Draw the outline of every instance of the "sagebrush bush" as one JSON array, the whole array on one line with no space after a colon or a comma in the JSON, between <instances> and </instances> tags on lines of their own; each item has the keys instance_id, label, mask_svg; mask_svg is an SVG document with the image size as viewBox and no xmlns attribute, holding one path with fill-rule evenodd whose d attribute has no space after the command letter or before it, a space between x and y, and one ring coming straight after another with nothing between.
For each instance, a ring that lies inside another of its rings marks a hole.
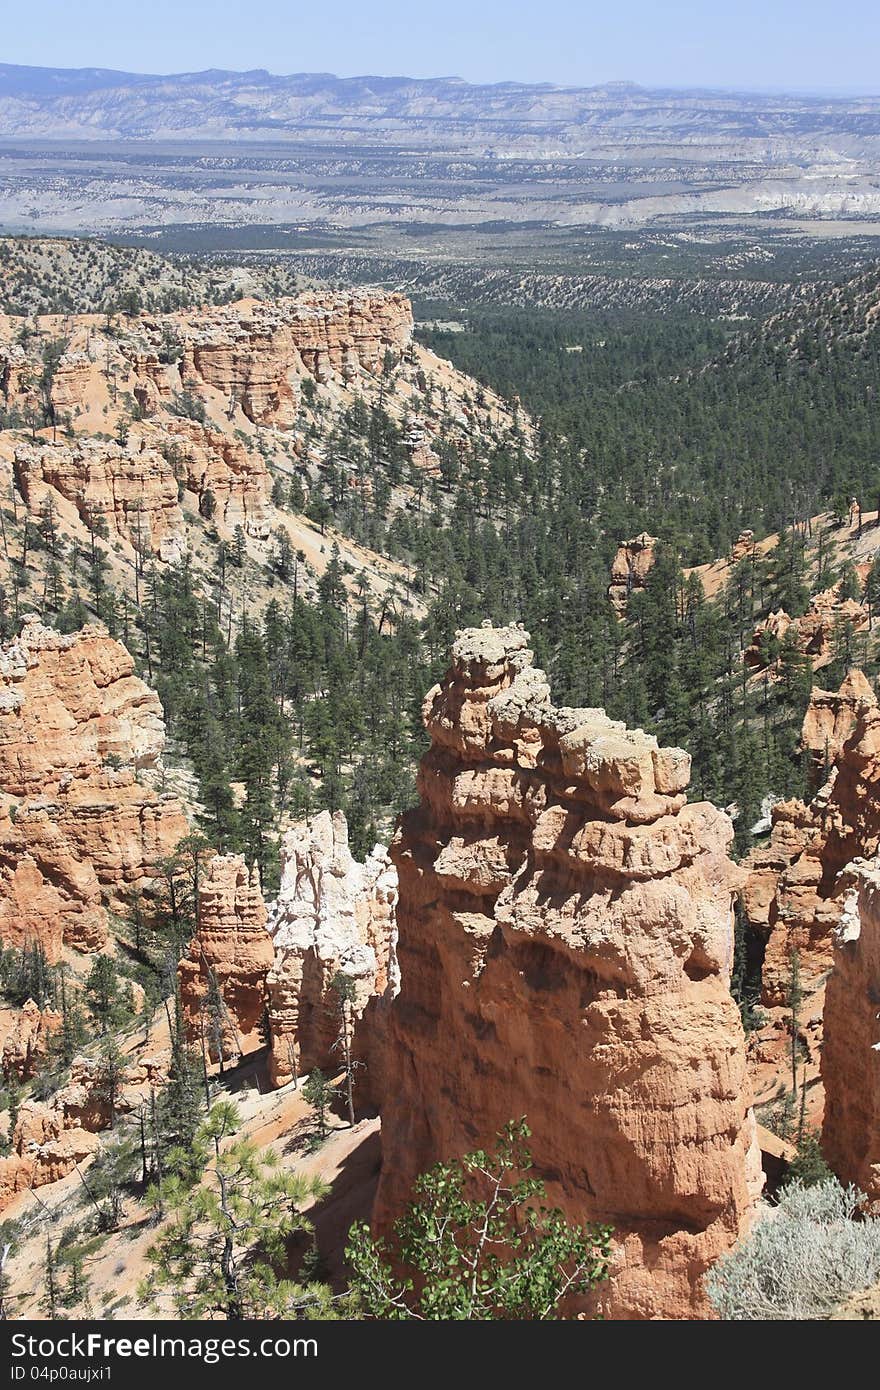
<instances>
[{"instance_id":1,"label":"sagebrush bush","mask_svg":"<svg viewBox=\"0 0 880 1390\"><path fill-rule=\"evenodd\" d=\"M712 1304L724 1320L807 1320L825 1317L852 1295L880 1281L880 1218L855 1219L861 1195L853 1186L845 1189L833 1178L808 1187L797 1181L784 1190L776 1207L765 1209L756 1227L733 1252L718 1262L707 1278L707 1290Z\"/></svg>"}]
</instances>

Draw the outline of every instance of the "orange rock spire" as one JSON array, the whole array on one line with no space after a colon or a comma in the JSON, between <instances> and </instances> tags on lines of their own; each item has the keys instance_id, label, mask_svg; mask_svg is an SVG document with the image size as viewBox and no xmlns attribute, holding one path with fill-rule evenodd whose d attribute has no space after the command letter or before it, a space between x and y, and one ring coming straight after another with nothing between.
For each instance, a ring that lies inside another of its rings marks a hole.
<instances>
[{"instance_id":1,"label":"orange rock spire","mask_svg":"<svg viewBox=\"0 0 880 1390\"><path fill-rule=\"evenodd\" d=\"M374 1216L385 1231L407 1201L414 1177L436 1161L488 1143L510 1118L528 1117L536 1166L570 1218L611 1222L616 1231L613 1273L600 1298L607 1316L631 1318L708 1316L701 1276L743 1231L762 1181L752 1118L745 1097L745 1046L739 1015L728 988L733 946L732 901L739 874L727 854L733 826L713 805L686 803L690 758L591 709L556 709L521 628L482 627L458 634L448 675L427 697L423 715L432 743L419 771L420 806L404 816L391 850L400 878L398 913L401 992L389 1012L387 1070L394 1078L383 1103L383 1166Z\"/></svg>"}]
</instances>

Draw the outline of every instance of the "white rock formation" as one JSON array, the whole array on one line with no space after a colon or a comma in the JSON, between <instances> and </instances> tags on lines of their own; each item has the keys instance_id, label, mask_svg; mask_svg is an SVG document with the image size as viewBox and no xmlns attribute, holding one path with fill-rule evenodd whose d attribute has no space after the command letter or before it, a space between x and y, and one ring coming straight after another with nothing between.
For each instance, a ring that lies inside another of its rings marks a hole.
<instances>
[{"instance_id":1,"label":"white rock formation","mask_svg":"<svg viewBox=\"0 0 880 1390\"><path fill-rule=\"evenodd\" d=\"M397 873L384 847L377 845L363 864L354 859L349 848L347 823L343 814L324 811L309 822L299 823L285 834L282 844L282 875L278 899L270 908L268 929L274 940L275 961L267 979L272 1046L269 1072L278 1086L316 1067L328 1069L339 1063L332 1050L339 1032L338 1006L330 984L338 971L355 981L354 1015L356 1019L354 1049L360 1057L370 1052L377 1002L395 996L399 986L396 946Z\"/></svg>"}]
</instances>

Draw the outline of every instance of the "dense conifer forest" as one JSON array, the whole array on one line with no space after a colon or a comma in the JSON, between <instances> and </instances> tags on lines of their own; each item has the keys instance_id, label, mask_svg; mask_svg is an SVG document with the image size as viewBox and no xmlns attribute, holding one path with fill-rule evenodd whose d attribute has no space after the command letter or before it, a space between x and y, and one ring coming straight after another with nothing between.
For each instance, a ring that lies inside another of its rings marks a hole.
<instances>
[{"instance_id":1,"label":"dense conifer forest","mask_svg":"<svg viewBox=\"0 0 880 1390\"><path fill-rule=\"evenodd\" d=\"M880 277L874 269L823 292L802 307L750 329L679 313L664 318L565 311L472 309L465 332L422 331L422 340L472 376L522 404L513 429L442 447L439 476L426 475L407 459L402 430L381 403L358 400L312 440L325 456L319 473L276 476L272 501L404 563L410 576L381 598L366 576L347 575L335 549L314 593L300 592L297 559L279 538L260 583L271 598L246 606L233 629L223 620L224 577L246 565L242 545L216 541L212 584L188 564L144 570L139 608L110 585L100 531L87 551L66 545L52 516L27 524L23 559L0 598L0 626L9 636L21 609L37 604L46 619L70 631L95 614L128 644L164 702L171 738L187 753L198 776L203 832L221 849L240 849L259 863L270 890L276 880L278 824L321 807L345 809L356 853L363 854L413 797L415 769L423 746L420 701L442 671L456 628L485 619L524 622L560 702L597 706L693 753L695 793L738 810L738 848L747 849L763 797L806 790L798 736L813 673L793 640L767 655L765 680L748 679L741 657L760 618L780 607L797 617L815 592L842 578L858 598L859 579L835 564L833 547L818 555L807 518L826 508L844 517L851 495L873 508L880 479L880 427L875 406L879 336L872 313ZM607 599L610 562L619 543L644 529L659 538L658 562L621 621ZM725 556L741 527L781 535L776 547L735 567L721 592L707 600L698 577L681 568ZM876 670L876 641L842 626L822 684L833 686L853 661ZM38 596L29 570L40 551L47 570Z\"/></svg>"}]
</instances>

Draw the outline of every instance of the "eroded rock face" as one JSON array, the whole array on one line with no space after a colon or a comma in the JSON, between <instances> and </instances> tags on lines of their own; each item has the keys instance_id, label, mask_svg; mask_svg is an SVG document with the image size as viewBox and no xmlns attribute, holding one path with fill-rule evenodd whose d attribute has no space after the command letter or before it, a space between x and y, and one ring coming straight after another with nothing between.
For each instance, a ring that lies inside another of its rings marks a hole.
<instances>
[{"instance_id":1,"label":"eroded rock face","mask_svg":"<svg viewBox=\"0 0 880 1390\"><path fill-rule=\"evenodd\" d=\"M124 647L97 625L86 626L75 634L63 635L42 625L34 615L26 615L20 636L0 647L0 788L9 796L54 795L68 787L73 779L84 779L109 760L139 769L156 767L164 744L163 712L157 694L135 675L133 659Z\"/></svg>"},{"instance_id":2,"label":"eroded rock face","mask_svg":"<svg viewBox=\"0 0 880 1390\"><path fill-rule=\"evenodd\" d=\"M804 978L813 980L832 967L833 934L843 907L838 875L853 859L873 856L880 847L880 710L873 692L855 679L851 681L853 726L841 749L829 779L808 805L796 800L773 808L770 844L753 852L745 864L747 879L743 895L744 908L751 924L767 936L763 975L763 999L769 1006L786 1003L792 953L797 950Z\"/></svg>"},{"instance_id":3,"label":"eroded rock face","mask_svg":"<svg viewBox=\"0 0 880 1390\"><path fill-rule=\"evenodd\" d=\"M849 624L855 634L868 628L869 618L867 607L856 600L841 598L839 584L813 596L804 615L792 618L783 608L773 612L756 627L749 645L743 653L744 660L751 669L763 668L766 664L765 656L767 639L780 643L792 633L799 653L810 657L813 671L830 663L835 657L834 643L835 627L843 623ZM769 673L772 679L778 677L778 671L771 666Z\"/></svg>"},{"instance_id":4,"label":"eroded rock face","mask_svg":"<svg viewBox=\"0 0 880 1390\"><path fill-rule=\"evenodd\" d=\"M380 374L386 352L400 353L410 345L413 327L411 305L403 295L352 291L348 293L317 293L266 303L246 301L160 322L178 338L181 350L180 377L186 387L211 387L239 405L250 421L290 429L296 418L301 380L308 375L322 385L334 379L341 385L355 381L363 373Z\"/></svg>"},{"instance_id":5,"label":"eroded rock face","mask_svg":"<svg viewBox=\"0 0 880 1390\"><path fill-rule=\"evenodd\" d=\"M28 999L17 1013L14 1025L4 1040L2 1055L2 1071L5 1079L13 1077L20 1083L33 1076L47 1056L53 1035L58 1031L62 1024L61 1013L51 1008L41 1009L33 999Z\"/></svg>"},{"instance_id":6,"label":"eroded rock face","mask_svg":"<svg viewBox=\"0 0 880 1390\"><path fill-rule=\"evenodd\" d=\"M171 464L158 450L133 448L105 440L85 438L72 443L21 444L16 447L14 465L17 484L32 516L43 512L55 493L74 505L85 524L105 523L109 535L119 536L140 550L159 553L163 545L179 553L182 545L182 515L178 503L178 485Z\"/></svg>"},{"instance_id":7,"label":"eroded rock face","mask_svg":"<svg viewBox=\"0 0 880 1390\"><path fill-rule=\"evenodd\" d=\"M99 1132L109 1128L112 1120L137 1108L151 1091L167 1082L167 1058L145 1058L125 1065L119 1080L112 1117L105 1073L101 1061L78 1056L71 1062L70 1080L47 1101L27 1100L21 1106L11 1140L11 1154L0 1159L0 1211L4 1208L18 1191L55 1182L96 1153L100 1147Z\"/></svg>"},{"instance_id":8,"label":"eroded rock face","mask_svg":"<svg viewBox=\"0 0 880 1390\"><path fill-rule=\"evenodd\" d=\"M880 1210L880 864L875 860L853 865L843 874L840 889L842 902L840 918L834 934L833 968L826 990L821 1068L826 1100L821 1144L829 1165L844 1183L854 1183Z\"/></svg>"},{"instance_id":9,"label":"eroded rock face","mask_svg":"<svg viewBox=\"0 0 880 1390\"><path fill-rule=\"evenodd\" d=\"M264 1021L267 1001L266 978L274 959L272 940L266 929L267 916L256 866L249 870L242 855L214 856L199 890L198 931L191 943L187 957L179 965L181 1000L189 1036L194 1040L203 1038L212 1057L237 1058L242 1053L246 1039L255 1037ZM216 1002L209 999L213 979L225 1006L219 1015Z\"/></svg>"},{"instance_id":10,"label":"eroded rock face","mask_svg":"<svg viewBox=\"0 0 880 1390\"><path fill-rule=\"evenodd\" d=\"M147 423L139 427L139 437L147 446L162 452L188 490L196 495L201 508L207 493L211 493L215 504L213 518L232 530L239 524L250 534L260 535L267 531L265 508L271 482L265 462L258 450L246 448L243 442L210 425L183 418L163 417L161 423Z\"/></svg>"},{"instance_id":11,"label":"eroded rock face","mask_svg":"<svg viewBox=\"0 0 880 1390\"><path fill-rule=\"evenodd\" d=\"M813 688L802 726L801 741L802 747L809 752L813 764L815 784L821 785L827 778L832 766L838 758L855 725L859 706L864 701L870 702L874 697L870 683L861 670L852 669L847 674L838 691L834 692Z\"/></svg>"},{"instance_id":12,"label":"eroded rock face","mask_svg":"<svg viewBox=\"0 0 880 1390\"><path fill-rule=\"evenodd\" d=\"M91 527L103 523L109 536L119 537L141 553L151 552L166 561L177 561L185 550L184 518L179 499L179 487L194 493L200 508L209 492L214 499L213 518L232 529L239 524L255 535L268 529L263 517L270 476L260 453L248 451L242 442L195 420L170 418L140 426L124 446L99 438L81 437L69 443L18 444L13 463L18 487L32 516L45 516L47 508L62 498L73 506L82 521Z\"/></svg>"},{"instance_id":13,"label":"eroded rock face","mask_svg":"<svg viewBox=\"0 0 880 1390\"><path fill-rule=\"evenodd\" d=\"M608 591L609 599L619 614L624 614L631 592L644 588L648 575L656 560L657 539L644 532L634 538L621 543L613 560L611 570L611 580Z\"/></svg>"},{"instance_id":14,"label":"eroded rock face","mask_svg":"<svg viewBox=\"0 0 880 1390\"><path fill-rule=\"evenodd\" d=\"M66 352L61 356L53 375L50 391L51 402L54 409L59 415L63 415L76 408L81 402L90 379L92 366L89 356L81 352Z\"/></svg>"},{"instance_id":15,"label":"eroded rock face","mask_svg":"<svg viewBox=\"0 0 880 1390\"><path fill-rule=\"evenodd\" d=\"M32 941L40 941L51 963L58 959L63 943L85 951L99 950L106 940L108 927L99 884L91 861L84 860L53 816L51 803L0 805L0 942L19 948ZM11 809L17 812L13 821Z\"/></svg>"},{"instance_id":16,"label":"eroded rock face","mask_svg":"<svg viewBox=\"0 0 880 1390\"><path fill-rule=\"evenodd\" d=\"M398 914L401 992L389 1011L387 1067L391 1077L383 1103L383 1166L374 1217L385 1232L409 1198L412 1180L434 1162L491 1142L509 1119L527 1116L534 1157L554 1199L574 1218L607 1221L616 1228L614 1271L600 1298L608 1316L629 1318L709 1316L701 1277L746 1226L761 1181L753 1120L745 1099L745 1048L740 1020L728 988L733 946L732 903L739 873L728 856L733 826L713 805L686 803L690 758L591 709L556 709L521 628L480 628L459 633L446 679L427 696L423 715L432 742L419 773L420 806L404 816L390 852L400 877Z\"/></svg>"},{"instance_id":17,"label":"eroded rock face","mask_svg":"<svg viewBox=\"0 0 880 1390\"><path fill-rule=\"evenodd\" d=\"M331 1050L340 1033L339 1005L330 983L339 971L355 983L353 1052L368 1071L357 1083L375 1098L381 1090L382 1052L380 1038L389 1002L397 991L396 922L397 875L383 847L376 846L363 865L352 858L344 814L323 811L309 822L300 823L287 832L282 843L282 873L279 897L272 910L268 927L274 940L275 962L267 981L272 1044L270 1075L277 1086L315 1068L338 1068L340 1057Z\"/></svg>"},{"instance_id":18,"label":"eroded rock face","mask_svg":"<svg viewBox=\"0 0 880 1390\"><path fill-rule=\"evenodd\" d=\"M40 940L51 962L57 959L63 943L85 950L99 949L107 938L107 907L123 911L126 890L145 885L159 861L189 832L183 810L174 798L158 794L149 777L159 767L164 740L163 715L157 695L135 675L131 654L97 625L66 636L44 627L31 615L24 620L21 636L0 647L0 938L8 945Z\"/></svg>"}]
</instances>

